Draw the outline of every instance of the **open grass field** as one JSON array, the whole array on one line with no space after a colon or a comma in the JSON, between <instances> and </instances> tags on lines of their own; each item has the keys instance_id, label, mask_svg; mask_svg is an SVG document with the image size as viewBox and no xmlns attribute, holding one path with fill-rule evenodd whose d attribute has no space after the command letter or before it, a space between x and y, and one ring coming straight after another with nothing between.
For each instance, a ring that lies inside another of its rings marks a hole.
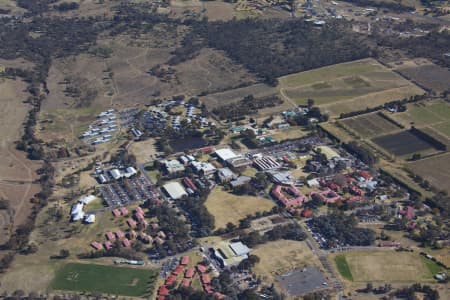
<instances>
[{"instance_id":1,"label":"open grass field","mask_svg":"<svg viewBox=\"0 0 450 300\"><path fill-rule=\"evenodd\" d=\"M349 275L351 275L354 282L419 282L432 280L432 274L428 266L424 263L419 254L407 252L394 252L392 249L387 251L359 251L349 252L337 256L336 262L339 270L344 277L350 278Z\"/></svg>"},{"instance_id":2,"label":"open grass field","mask_svg":"<svg viewBox=\"0 0 450 300\"><path fill-rule=\"evenodd\" d=\"M57 271L56 276L51 285L52 290L84 291L95 292L106 294L133 296L137 297L152 293L153 289L153 284L156 279L158 274L155 270L108 266L92 264L86 264L70 263L65 265Z\"/></svg>"},{"instance_id":3,"label":"open grass field","mask_svg":"<svg viewBox=\"0 0 450 300\"><path fill-rule=\"evenodd\" d=\"M343 277L348 280L353 281L353 277L349 266L346 260L346 259L345 255L341 254L343 255L337 255L335 258L335 262L338 270L342 277Z\"/></svg>"},{"instance_id":4,"label":"open grass field","mask_svg":"<svg viewBox=\"0 0 450 300\"><path fill-rule=\"evenodd\" d=\"M396 67L397 71L409 78L420 85L426 88L430 89L439 93L446 90L450 88L450 71L447 69L439 66L425 59L417 59L404 62Z\"/></svg>"},{"instance_id":5,"label":"open grass field","mask_svg":"<svg viewBox=\"0 0 450 300\"><path fill-rule=\"evenodd\" d=\"M406 130L401 132L380 136L372 139L373 142L389 152L397 156L404 156L409 155L415 153L428 153L433 152L434 148L432 145L413 134L409 131Z\"/></svg>"},{"instance_id":6,"label":"open grass field","mask_svg":"<svg viewBox=\"0 0 450 300\"><path fill-rule=\"evenodd\" d=\"M321 265L317 257L310 249L305 242L285 240L281 240L277 241L271 242L258 246L252 250L252 254L256 255L260 258L260 262L254 267L254 272L269 283L273 282L275 276L284 274L295 269L313 266L320 267Z\"/></svg>"},{"instance_id":7,"label":"open grass field","mask_svg":"<svg viewBox=\"0 0 450 300\"><path fill-rule=\"evenodd\" d=\"M306 104L308 98L314 99L316 105L320 106L326 111L334 115L346 112L358 110L379 105L391 101L418 94L423 94L424 91L382 65L375 60L371 59L365 59L356 61L329 66L309 71L289 75L279 78L279 89L282 96L291 100L299 104Z\"/></svg>"},{"instance_id":8,"label":"open grass field","mask_svg":"<svg viewBox=\"0 0 450 300\"><path fill-rule=\"evenodd\" d=\"M224 228L228 222L238 225L240 220L244 218L249 214L253 214L259 211L269 211L276 204L271 200L263 198L250 196L238 196L224 191L219 187L212 190L205 204L209 212L215 216L215 228Z\"/></svg>"},{"instance_id":9,"label":"open grass field","mask_svg":"<svg viewBox=\"0 0 450 300\"><path fill-rule=\"evenodd\" d=\"M386 134L401 129L396 124L388 120L377 113L372 113L361 116L349 118L339 121L363 138L369 138L380 135Z\"/></svg>"},{"instance_id":10,"label":"open grass field","mask_svg":"<svg viewBox=\"0 0 450 300\"><path fill-rule=\"evenodd\" d=\"M412 168L413 172L421 176L428 181L434 186L440 190L445 190L450 193L450 152L445 154L431 157L409 163L409 166Z\"/></svg>"}]
</instances>

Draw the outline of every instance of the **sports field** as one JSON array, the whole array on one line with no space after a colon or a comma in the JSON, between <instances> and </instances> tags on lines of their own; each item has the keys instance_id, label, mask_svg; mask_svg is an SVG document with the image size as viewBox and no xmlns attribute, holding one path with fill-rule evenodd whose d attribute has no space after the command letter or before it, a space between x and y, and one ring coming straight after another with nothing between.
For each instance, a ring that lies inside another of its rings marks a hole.
<instances>
[{"instance_id":1,"label":"sports field","mask_svg":"<svg viewBox=\"0 0 450 300\"><path fill-rule=\"evenodd\" d=\"M338 265L338 269L342 276L346 278L352 278L354 282L417 282L426 281L432 279L432 274L430 269L423 261L419 254L407 252L396 252L390 251L359 251L349 252L336 256L336 262ZM347 266L343 262L346 262Z\"/></svg>"},{"instance_id":2,"label":"sports field","mask_svg":"<svg viewBox=\"0 0 450 300\"><path fill-rule=\"evenodd\" d=\"M386 118L384 118L378 113L372 113L361 116L345 119L340 122L355 132L360 136L364 138L368 138L389 133L401 129L397 125Z\"/></svg>"},{"instance_id":3,"label":"sports field","mask_svg":"<svg viewBox=\"0 0 450 300\"><path fill-rule=\"evenodd\" d=\"M130 296L140 297L146 295L151 295L153 290L153 285L157 278L158 272L154 270L107 266L103 265L89 264L70 263L65 265L58 270L54 279L50 287L55 290L84 291L101 293L106 294Z\"/></svg>"},{"instance_id":4,"label":"sports field","mask_svg":"<svg viewBox=\"0 0 450 300\"><path fill-rule=\"evenodd\" d=\"M424 94L423 90L385 67L373 59L366 59L329 66L313 70L289 75L279 78L279 89L282 96L298 104L306 104L308 98L314 99L316 105L320 106L326 111L334 115L338 115L340 113L364 109L368 107L373 107L391 101L418 94Z\"/></svg>"},{"instance_id":5,"label":"sports field","mask_svg":"<svg viewBox=\"0 0 450 300\"><path fill-rule=\"evenodd\" d=\"M270 211L276 204L271 200L259 197L249 196L239 196L223 191L220 187L216 187L210 194L205 204L209 212L215 216L215 228L224 228L228 222L238 225L240 220L244 218L249 214L253 214L259 211Z\"/></svg>"}]
</instances>

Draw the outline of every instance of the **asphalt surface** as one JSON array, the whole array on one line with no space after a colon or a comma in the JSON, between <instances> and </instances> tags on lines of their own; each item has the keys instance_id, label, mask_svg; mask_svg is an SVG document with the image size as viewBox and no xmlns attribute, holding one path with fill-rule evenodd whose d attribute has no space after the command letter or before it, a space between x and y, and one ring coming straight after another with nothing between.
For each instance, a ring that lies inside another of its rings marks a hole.
<instances>
[{"instance_id":1,"label":"asphalt surface","mask_svg":"<svg viewBox=\"0 0 450 300\"><path fill-rule=\"evenodd\" d=\"M309 293L318 290L328 288L328 283L325 277L319 269L315 267L307 267L309 268L299 269L294 271L290 273L277 276L277 279L280 284L289 294L293 296L297 296Z\"/></svg>"}]
</instances>

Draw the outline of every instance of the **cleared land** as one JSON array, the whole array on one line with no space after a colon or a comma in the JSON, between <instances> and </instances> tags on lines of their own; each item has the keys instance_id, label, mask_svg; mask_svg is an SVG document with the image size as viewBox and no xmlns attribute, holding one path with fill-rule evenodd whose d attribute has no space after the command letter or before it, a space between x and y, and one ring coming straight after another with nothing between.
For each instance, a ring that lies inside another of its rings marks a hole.
<instances>
[{"instance_id":1,"label":"cleared land","mask_svg":"<svg viewBox=\"0 0 450 300\"><path fill-rule=\"evenodd\" d=\"M359 282L418 282L433 279L430 271L424 263L419 255L415 253L387 251L355 251L343 254L347 263L354 281ZM347 271L342 275L348 276ZM343 271L341 263L340 271Z\"/></svg>"},{"instance_id":2,"label":"cleared land","mask_svg":"<svg viewBox=\"0 0 450 300\"><path fill-rule=\"evenodd\" d=\"M435 149L432 145L421 139L409 131L400 131L402 132L382 136L372 139L373 142L386 150L391 153L397 156L401 156L415 153L419 153L430 150Z\"/></svg>"},{"instance_id":3,"label":"cleared land","mask_svg":"<svg viewBox=\"0 0 450 300\"><path fill-rule=\"evenodd\" d=\"M412 61L408 61L404 63L397 67L398 71L405 76L416 82L420 85L426 88L433 90L437 92L441 92L450 89L450 71L447 69L439 66L427 60L421 59Z\"/></svg>"},{"instance_id":4,"label":"cleared land","mask_svg":"<svg viewBox=\"0 0 450 300\"><path fill-rule=\"evenodd\" d=\"M53 290L87 291L118 295L137 296L137 297L152 293L154 280L155 281L158 274L154 270L106 266L102 265L69 263L59 269L54 280L50 286Z\"/></svg>"},{"instance_id":5,"label":"cleared land","mask_svg":"<svg viewBox=\"0 0 450 300\"><path fill-rule=\"evenodd\" d=\"M432 157L409 163L415 173L421 176L430 182L434 186L441 190L445 190L450 193L450 152L442 155Z\"/></svg>"},{"instance_id":6,"label":"cleared land","mask_svg":"<svg viewBox=\"0 0 450 300\"><path fill-rule=\"evenodd\" d=\"M260 261L254 268L255 273L262 277L262 278L268 282L274 282L275 276L283 274L299 268L314 266L319 268L321 265L317 257L304 242L285 240L278 240L280 241L271 242L258 246L254 249L252 249L252 254L257 255L260 259Z\"/></svg>"},{"instance_id":7,"label":"cleared land","mask_svg":"<svg viewBox=\"0 0 450 300\"><path fill-rule=\"evenodd\" d=\"M26 154L15 149L15 141L19 140L22 132L23 122L25 121L30 105L24 103L28 96L24 91L26 88L26 84L19 80L0 79L0 125L1 130L0 147L0 166L2 171L0 174L0 197L9 200L11 209L9 212L5 210L0 210L0 243L5 242L9 235L8 227L12 225L12 229L24 222L28 216L32 205L28 200L39 191L39 185L32 183L37 177L36 171L40 166L40 162L31 161L26 158Z\"/></svg>"},{"instance_id":8,"label":"cleared land","mask_svg":"<svg viewBox=\"0 0 450 300\"><path fill-rule=\"evenodd\" d=\"M369 114L357 117L345 119L341 121L339 121L362 137L364 138L368 138L392 132L401 129L396 124L388 120L377 113Z\"/></svg>"},{"instance_id":9,"label":"cleared land","mask_svg":"<svg viewBox=\"0 0 450 300\"><path fill-rule=\"evenodd\" d=\"M153 157L156 156L157 151L154 144L155 144L155 140L153 139L147 139L147 140L134 143L133 143L129 149L130 153L131 153L136 156L136 159L138 163L146 163L152 160Z\"/></svg>"},{"instance_id":10,"label":"cleared land","mask_svg":"<svg viewBox=\"0 0 450 300\"><path fill-rule=\"evenodd\" d=\"M315 104L320 106L326 111L334 115L351 111L359 110L379 105L390 101L404 98L412 95L423 94L424 91L382 65L373 59L365 59L352 62L339 64L299 73L285 76L279 79L279 89L282 96L295 102L303 105L307 103L307 99L311 98L315 100Z\"/></svg>"},{"instance_id":11,"label":"cleared land","mask_svg":"<svg viewBox=\"0 0 450 300\"><path fill-rule=\"evenodd\" d=\"M215 228L224 228L228 222L238 225L239 221L244 218L249 214L253 214L259 211L270 211L275 205L273 201L263 198L251 196L239 196L223 191L220 187L216 187L210 194L205 204L209 212L215 216Z\"/></svg>"},{"instance_id":12,"label":"cleared land","mask_svg":"<svg viewBox=\"0 0 450 300\"><path fill-rule=\"evenodd\" d=\"M200 99L206 106L209 110L224 105L240 101L245 97L249 95L253 95L255 97L263 97L268 96L275 95L277 92L276 88L263 84L256 84L245 87L233 89L208 95L200 98Z\"/></svg>"}]
</instances>

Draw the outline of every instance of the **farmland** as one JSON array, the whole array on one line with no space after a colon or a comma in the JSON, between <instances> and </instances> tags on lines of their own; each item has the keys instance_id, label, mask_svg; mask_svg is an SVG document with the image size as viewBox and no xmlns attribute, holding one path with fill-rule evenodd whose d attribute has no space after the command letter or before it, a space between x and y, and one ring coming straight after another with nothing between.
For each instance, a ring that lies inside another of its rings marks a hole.
<instances>
[{"instance_id":1,"label":"farmland","mask_svg":"<svg viewBox=\"0 0 450 300\"><path fill-rule=\"evenodd\" d=\"M408 104L406 112L397 113L392 115L392 118L404 126L410 126L411 124L419 128L430 128L437 131L450 139L450 122L449 118L450 114L450 106L447 102L440 101L433 101L410 104Z\"/></svg>"},{"instance_id":2,"label":"farmland","mask_svg":"<svg viewBox=\"0 0 450 300\"><path fill-rule=\"evenodd\" d=\"M224 228L228 222L238 225L239 221L244 218L249 214L253 214L259 211L270 211L275 205L272 201L264 198L251 196L237 196L222 190L218 187L211 192L205 204L209 212L215 216L215 228Z\"/></svg>"},{"instance_id":3,"label":"farmland","mask_svg":"<svg viewBox=\"0 0 450 300\"><path fill-rule=\"evenodd\" d=\"M279 79L279 89L281 94L292 101L304 105L309 98L314 99L315 103L331 114L336 115L346 112L364 109L368 107L374 107L393 100L396 100L418 94L423 94L424 91L401 77L372 59L362 60L325 67L313 70L285 76Z\"/></svg>"},{"instance_id":4,"label":"farmland","mask_svg":"<svg viewBox=\"0 0 450 300\"><path fill-rule=\"evenodd\" d=\"M445 190L450 193L450 153L445 154L416 161L409 164L415 173L421 176L430 182L434 186L441 190Z\"/></svg>"},{"instance_id":5,"label":"farmland","mask_svg":"<svg viewBox=\"0 0 450 300\"><path fill-rule=\"evenodd\" d=\"M381 251L373 251L369 252L361 251L356 251L343 254L336 260L340 265L339 269L342 273L344 270L342 262L342 256L344 257L350 270L350 273L346 270L342 275L347 278L351 275L354 282L418 282L430 280L432 276L427 264L426 266L418 254L405 252Z\"/></svg>"},{"instance_id":6,"label":"farmland","mask_svg":"<svg viewBox=\"0 0 450 300\"><path fill-rule=\"evenodd\" d=\"M345 119L341 121L344 125L354 131L360 136L364 138L370 138L375 136L392 132L401 129L396 124L383 117L377 113L374 113L352 118Z\"/></svg>"},{"instance_id":7,"label":"farmland","mask_svg":"<svg viewBox=\"0 0 450 300\"><path fill-rule=\"evenodd\" d=\"M409 131L402 131L400 132L386 135L374 138L372 141L386 150L393 154L397 156L402 156L415 153L429 152L434 150L433 146L427 142L421 139Z\"/></svg>"},{"instance_id":8,"label":"farmland","mask_svg":"<svg viewBox=\"0 0 450 300\"><path fill-rule=\"evenodd\" d=\"M450 88L450 71L431 62L427 60L423 59L417 59L413 61L406 61L404 62L396 68L399 72L424 87L433 90L437 92L441 92L446 90Z\"/></svg>"},{"instance_id":9,"label":"farmland","mask_svg":"<svg viewBox=\"0 0 450 300\"><path fill-rule=\"evenodd\" d=\"M86 291L118 295L133 296L137 297L152 293L153 288L153 284L156 279L157 274L154 270L106 266L102 265L69 263L65 265L57 271L56 276L51 285L52 290Z\"/></svg>"}]
</instances>

